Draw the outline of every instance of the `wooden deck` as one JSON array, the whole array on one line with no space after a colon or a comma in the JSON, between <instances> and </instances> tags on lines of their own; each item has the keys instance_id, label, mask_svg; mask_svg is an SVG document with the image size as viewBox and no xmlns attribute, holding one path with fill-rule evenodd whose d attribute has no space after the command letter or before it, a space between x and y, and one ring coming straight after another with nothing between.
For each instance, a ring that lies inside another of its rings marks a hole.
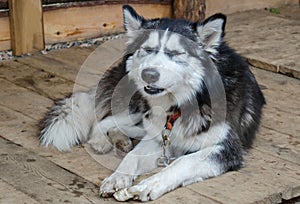
<instances>
[{"instance_id":1,"label":"wooden deck","mask_svg":"<svg viewBox=\"0 0 300 204\"><path fill-rule=\"evenodd\" d=\"M74 147L70 152L62 153L53 148L45 148L39 145L37 123L52 104L54 99L61 97L72 92L75 81L77 82L77 89L86 89L91 86L109 65L111 58L121 54L119 42L111 41L102 45L101 49L97 48L96 52L102 52L103 59L97 71L86 69L79 81L75 79L82 64L95 48L73 48L65 50L53 51L45 55L38 54L33 56L12 61L1 62L0 69L0 203L118 203L112 199L102 199L98 197L98 187L101 181L113 172L98 163L87 153L83 147ZM264 11L246 12L229 16L227 40L238 52L242 53L248 58L250 63L273 72L251 67L267 99L267 104L264 109L262 124L253 148L248 155L245 168L235 172L230 172L221 176L178 189L151 203L230 203L293 203L300 202L300 99L300 82L297 78L300 70L299 64L300 54L300 24L298 19L286 16L293 11L288 12L276 16ZM272 72L287 73L295 78ZM296 34L291 34L291 29Z\"/></svg>"}]
</instances>

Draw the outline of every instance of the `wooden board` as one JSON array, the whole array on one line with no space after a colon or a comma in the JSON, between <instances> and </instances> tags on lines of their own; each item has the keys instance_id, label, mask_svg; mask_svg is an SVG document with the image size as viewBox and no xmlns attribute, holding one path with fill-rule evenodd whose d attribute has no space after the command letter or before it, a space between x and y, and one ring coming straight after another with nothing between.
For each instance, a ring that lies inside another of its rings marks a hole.
<instances>
[{"instance_id":1,"label":"wooden board","mask_svg":"<svg viewBox=\"0 0 300 204\"><path fill-rule=\"evenodd\" d=\"M207 196L214 198L222 203L278 203L282 201L282 199L289 199L295 197L300 196L299 165L291 163L285 161L258 151L252 150L247 158L246 167L236 172L230 172L224 175L202 182L197 183L187 187L188 188Z\"/></svg>"},{"instance_id":2,"label":"wooden board","mask_svg":"<svg viewBox=\"0 0 300 204\"><path fill-rule=\"evenodd\" d=\"M64 51L58 50L45 55L36 55L32 57L28 58L19 59L18 62L36 68L44 70L56 76L58 76L71 81L76 82L76 86L74 87L74 91L83 90L81 86L87 87L91 87L97 84L101 78L102 74L112 65L123 57L123 51L125 47L126 38L120 38L122 39L111 40L103 43L100 47L91 49L85 48L77 48L75 47ZM63 52L65 54L60 54ZM77 84L79 85L77 88Z\"/></svg>"},{"instance_id":3,"label":"wooden board","mask_svg":"<svg viewBox=\"0 0 300 204\"><path fill-rule=\"evenodd\" d=\"M11 185L18 190L26 194L41 203L84 203L99 203L102 201L98 196L98 187L94 184L86 180L71 173L49 161L48 160L37 155L0 137L0 176L2 180ZM117 202L111 201L109 201L115 203Z\"/></svg>"},{"instance_id":4,"label":"wooden board","mask_svg":"<svg viewBox=\"0 0 300 204\"><path fill-rule=\"evenodd\" d=\"M64 97L70 94L73 90L73 86L74 82L65 79L45 71L41 69L34 69L26 65L17 62L11 61L8 66L5 62L0 67L0 77L9 81L19 86L26 88L35 92L41 95L51 99L56 99ZM55 89L55 93L51 90Z\"/></svg>"},{"instance_id":5,"label":"wooden board","mask_svg":"<svg viewBox=\"0 0 300 204\"><path fill-rule=\"evenodd\" d=\"M9 19L8 17L0 17L0 47L0 51L4 50L8 50L11 49L11 38L10 34Z\"/></svg>"},{"instance_id":6,"label":"wooden board","mask_svg":"<svg viewBox=\"0 0 300 204\"><path fill-rule=\"evenodd\" d=\"M111 5L103 5L76 7L70 7L53 10L48 10L43 13L44 29L44 35L45 43L47 44L70 41L87 39L107 35L116 34L124 31L122 23L122 4L115 4ZM163 17L171 17L171 4L155 4L133 4L134 8L148 18ZM9 24L9 17L2 17L0 20L0 50L7 50L11 48L11 40ZM34 30L29 26L31 34ZM34 47L42 49L42 46L36 46ZM39 36L40 31L36 32ZM21 1L30 2L26 0ZM22 34L26 34L23 31ZM36 0L29 0L34 1Z\"/></svg>"},{"instance_id":7,"label":"wooden board","mask_svg":"<svg viewBox=\"0 0 300 204\"><path fill-rule=\"evenodd\" d=\"M0 198L0 202L3 203L20 203L21 200L24 204L26 203L31 204L39 204L39 202L38 202L24 193L15 189L13 186L11 186L0 179L0 193L1 191Z\"/></svg>"},{"instance_id":8,"label":"wooden board","mask_svg":"<svg viewBox=\"0 0 300 204\"><path fill-rule=\"evenodd\" d=\"M262 87L268 103L264 110L264 115L261 129L255 142L254 147L247 158L246 167L238 172L231 172L222 176L179 189L165 195L153 203L243 203L275 203L300 195L299 170L300 140L298 127L298 101L300 86L299 80L253 68L252 69ZM0 85L0 95L4 100L0 100L0 134L12 141L59 165L72 174L78 175L98 186L102 180L112 172L95 161L90 156L82 147L74 147L70 152L62 153L52 148L42 148L37 141L38 131L36 125L38 120L46 110L38 106L34 108L32 102L46 106L52 102L36 89L30 89L26 84L20 83L15 79L26 77L25 73L19 71L13 72L5 71L5 75L1 76ZM76 73L80 64L84 60L84 56L90 56L87 48L78 48L69 50L59 50L44 56L40 55L22 59L17 62L9 62L4 65L8 70L11 65L12 70L17 70L26 65L28 72L44 76L35 70L44 69L48 72L67 81L75 81ZM115 57L122 52L120 42L112 40L111 44L102 44L103 48L99 47L95 51L95 57L102 54L109 54L104 58ZM24 185L12 184L13 179L20 179L28 184L28 180L21 178L12 178L12 174L6 174L8 184L17 190L23 192ZM61 92L53 86L48 89L40 84L41 90L47 90L48 94L55 97ZM21 159L25 162L27 158L19 157L19 151L12 147L13 156L9 157L16 160ZM53 174L47 174L47 178L57 178L59 170L55 170ZM87 69L89 73L102 75L100 71ZM24 172L23 168L12 166L18 171ZM50 189L50 192L54 193L62 188ZM100 61L95 60L90 63L91 67ZM109 60L103 60L103 65L109 65ZM48 164L39 164L39 168L45 168ZM38 198L48 197L39 192ZM4 164L10 166L18 164L9 162ZM37 182L33 188L35 189L42 184ZM68 67L65 72L59 68ZM29 172L31 178L35 181L35 177ZM105 69L101 63L99 70ZM71 200L73 195L68 193ZM27 195L32 192L26 190ZM54 68L50 69L53 62ZM75 56L73 62L71 56ZM38 169L34 172L42 172ZM59 199L61 194L57 193ZM87 194L92 196L92 192ZM86 197L84 192L82 196Z\"/></svg>"},{"instance_id":9,"label":"wooden board","mask_svg":"<svg viewBox=\"0 0 300 204\"><path fill-rule=\"evenodd\" d=\"M300 5L296 6L292 6L279 9L282 13L276 15L264 10L250 11L229 15L228 18L227 31L226 38L229 44L248 59L248 62L254 66L271 71L280 73L300 79L300 55L299 51L300 47L299 45L300 37L299 33L300 27Z\"/></svg>"},{"instance_id":10,"label":"wooden board","mask_svg":"<svg viewBox=\"0 0 300 204\"><path fill-rule=\"evenodd\" d=\"M94 37L98 36L109 35L124 32L123 26L122 13L122 5L97 5L99 6L87 7L74 7L56 10L53 10L44 12L45 34L45 38L47 43L63 42L67 41L80 40ZM149 4L135 4L134 7L137 11L147 18L162 17L171 17L171 5Z\"/></svg>"},{"instance_id":11,"label":"wooden board","mask_svg":"<svg viewBox=\"0 0 300 204\"><path fill-rule=\"evenodd\" d=\"M229 14L237 12L241 12L249 10L257 9L272 8L277 8L288 4L295 5L299 5L299 0L284 0L286 1L278 0L263 0L265 1L257 0L251 0L253 1L245 0L229 0L225 1L221 0L206 0L206 15L207 17L216 13L223 12L221 13Z\"/></svg>"},{"instance_id":12,"label":"wooden board","mask_svg":"<svg viewBox=\"0 0 300 204\"><path fill-rule=\"evenodd\" d=\"M204 20L205 16L205 12L206 8L205 0L192 0L188 1L184 0L174 0L173 3L173 16L174 18L183 19L181 18L185 19L196 22L196 21L200 21Z\"/></svg>"},{"instance_id":13,"label":"wooden board","mask_svg":"<svg viewBox=\"0 0 300 204\"><path fill-rule=\"evenodd\" d=\"M300 108L299 110L300 104L299 98L300 92L300 81L297 79L295 79L278 74L274 74L263 70L256 69L252 69L255 74L258 81L264 87L263 92L266 98L267 105L264 107L263 121L262 125L265 127L290 136L296 138L300 139L300 126L295 124L300 124Z\"/></svg>"},{"instance_id":14,"label":"wooden board","mask_svg":"<svg viewBox=\"0 0 300 204\"><path fill-rule=\"evenodd\" d=\"M41 0L9 0L10 18L10 22L12 45L13 53L18 56L23 54L30 53L34 51L44 49L44 38L43 25Z\"/></svg>"},{"instance_id":15,"label":"wooden board","mask_svg":"<svg viewBox=\"0 0 300 204\"><path fill-rule=\"evenodd\" d=\"M40 95L34 92L29 92L26 88L22 88L13 84L13 83L7 81L0 78L0 97L1 99L0 104L4 106L14 110L18 112L21 112L30 117L34 119L39 120L42 118L41 115L38 115L37 112L46 112L48 107L52 104L51 100Z\"/></svg>"}]
</instances>

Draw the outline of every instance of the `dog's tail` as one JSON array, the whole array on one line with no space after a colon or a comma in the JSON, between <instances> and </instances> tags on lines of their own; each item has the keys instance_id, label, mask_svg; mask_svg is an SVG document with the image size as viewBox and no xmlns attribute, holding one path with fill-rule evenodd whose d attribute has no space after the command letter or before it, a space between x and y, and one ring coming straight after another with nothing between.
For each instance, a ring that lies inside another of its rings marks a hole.
<instances>
[{"instance_id":1,"label":"dog's tail","mask_svg":"<svg viewBox=\"0 0 300 204\"><path fill-rule=\"evenodd\" d=\"M74 93L71 97L58 100L51 109L46 115L42 122L40 137L41 144L45 146L53 145L54 146L61 151L69 150L73 146L79 144L86 141L88 139L88 135L92 125L95 120L94 107L94 95L92 91L88 92L80 92Z\"/></svg>"}]
</instances>

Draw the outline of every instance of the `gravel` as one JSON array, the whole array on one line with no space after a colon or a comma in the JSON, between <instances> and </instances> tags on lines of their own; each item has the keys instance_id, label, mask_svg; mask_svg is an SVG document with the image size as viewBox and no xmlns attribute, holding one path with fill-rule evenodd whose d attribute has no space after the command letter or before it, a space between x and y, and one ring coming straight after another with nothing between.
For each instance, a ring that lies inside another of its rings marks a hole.
<instances>
[{"instance_id":1,"label":"gravel","mask_svg":"<svg viewBox=\"0 0 300 204\"><path fill-rule=\"evenodd\" d=\"M64 49L70 48L73 47L89 47L97 45L99 45L103 42L114 39L124 38L125 36L125 34L120 34L116 35L104 36L102 37L85 40L83 40L68 42L63 42L59 43L49 44L46 45L44 50L40 51L40 53L45 54L53 50ZM32 55L30 53L19 56L13 56L12 51L13 50L7 50L5 51L0 51L0 61L8 60L25 57L30 56Z\"/></svg>"}]
</instances>

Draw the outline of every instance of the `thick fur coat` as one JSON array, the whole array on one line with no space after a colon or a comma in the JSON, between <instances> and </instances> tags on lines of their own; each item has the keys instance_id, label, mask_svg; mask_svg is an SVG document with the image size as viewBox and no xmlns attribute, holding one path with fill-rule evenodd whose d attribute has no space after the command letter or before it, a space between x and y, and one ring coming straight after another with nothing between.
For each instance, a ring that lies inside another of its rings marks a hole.
<instances>
[{"instance_id":1,"label":"thick fur coat","mask_svg":"<svg viewBox=\"0 0 300 204\"><path fill-rule=\"evenodd\" d=\"M153 200L178 187L188 185L212 177L218 176L228 171L237 170L243 166L246 150L250 148L258 129L265 100L257 83L246 62L224 42L226 18L223 14L216 14L201 22L192 22L185 20L176 20L164 18L148 20L137 14L131 6L123 6L124 26L128 35L127 51L121 63L106 72L97 87L87 92L74 93L71 97L58 100L46 116L41 134L41 143L46 146L53 145L63 151L68 150L74 145L87 142L99 153L105 153L114 148L119 148L127 152L133 147L130 138L140 139L139 143L126 155L116 171L102 182L100 189L100 195L104 197L113 196L120 201L135 199L143 201ZM166 167L157 173L135 185L131 184L140 175L151 172L158 167L158 161L163 159ZM164 141L162 137L166 128L166 121L175 113L180 113L180 117L176 118L168 132L167 136Z\"/></svg>"}]
</instances>

